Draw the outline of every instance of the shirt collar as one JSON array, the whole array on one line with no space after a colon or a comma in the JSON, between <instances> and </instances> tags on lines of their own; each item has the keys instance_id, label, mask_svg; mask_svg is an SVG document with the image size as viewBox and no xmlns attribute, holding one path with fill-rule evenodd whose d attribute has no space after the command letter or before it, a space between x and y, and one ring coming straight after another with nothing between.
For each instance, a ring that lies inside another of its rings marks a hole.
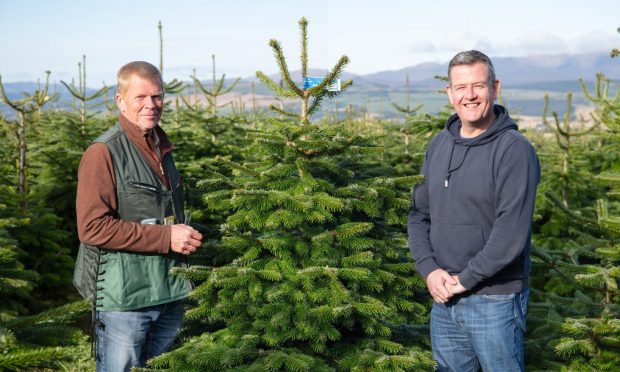
<instances>
[{"instance_id":1,"label":"shirt collar","mask_svg":"<svg viewBox=\"0 0 620 372\"><path fill-rule=\"evenodd\" d=\"M121 114L119 117L119 122L121 126L125 131L132 142L142 149L148 152L154 151L149 147L148 138L149 133L144 133L134 124ZM156 125L154 129L159 140L159 147L162 157L173 149L174 145L169 140L166 134L160 126Z\"/></svg>"}]
</instances>

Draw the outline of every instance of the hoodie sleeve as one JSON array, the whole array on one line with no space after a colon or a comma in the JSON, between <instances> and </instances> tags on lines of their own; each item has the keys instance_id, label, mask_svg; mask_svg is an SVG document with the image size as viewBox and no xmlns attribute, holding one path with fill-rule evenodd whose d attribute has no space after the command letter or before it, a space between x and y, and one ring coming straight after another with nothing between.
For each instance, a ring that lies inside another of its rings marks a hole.
<instances>
[{"instance_id":1,"label":"hoodie sleeve","mask_svg":"<svg viewBox=\"0 0 620 372\"><path fill-rule=\"evenodd\" d=\"M429 274L435 270L440 268L437 264L434 257L432 246L430 240L430 229L431 223L429 201L428 184L426 180L421 184L417 185L414 189L412 197L413 205L408 217L408 243L413 258L416 262L416 269L425 280ZM422 175L427 175L428 151L422 170Z\"/></svg>"},{"instance_id":2,"label":"hoodie sleeve","mask_svg":"<svg viewBox=\"0 0 620 372\"><path fill-rule=\"evenodd\" d=\"M524 249L529 245L533 212L537 186L540 174L539 162L534 150L530 143L523 139L516 139L506 150L500 160L495 187L496 217L489 238L484 247L468 264L466 268L458 275L460 283L467 289L471 290L479 283L493 276L522 254Z\"/></svg>"}]
</instances>

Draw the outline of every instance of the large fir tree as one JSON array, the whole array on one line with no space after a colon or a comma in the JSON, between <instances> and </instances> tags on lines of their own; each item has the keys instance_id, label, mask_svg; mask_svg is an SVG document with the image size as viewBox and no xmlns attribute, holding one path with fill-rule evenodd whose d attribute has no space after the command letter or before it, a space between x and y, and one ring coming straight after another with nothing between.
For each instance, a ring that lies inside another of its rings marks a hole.
<instances>
[{"instance_id":1,"label":"large fir tree","mask_svg":"<svg viewBox=\"0 0 620 372\"><path fill-rule=\"evenodd\" d=\"M207 190L204 200L208 209L227 214L226 222L220 227L223 236L216 249L221 266L213 267L193 267L180 273L201 282L191 296L199 304L187 313L188 317L210 323L213 330L191 339L175 350L152 360L149 366L174 370L368 370L419 370L433 368L430 353L421 346L426 340L416 325L427 321L423 281L415 273L408 252L403 227L410 202L410 191L418 176L390 177L384 168L365 161L364 156L381 151L376 138L349 132L342 125L318 126L311 123L311 116L319 107L322 100L340 93L326 90L338 77L349 60L344 55L318 86L302 88L293 81L278 41L270 40L280 70L282 83L278 84L259 71L257 76L282 98L299 98L303 103L298 114L275 107L281 118L263 122L251 133L253 161L238 162L219 157L220 162L231 170L231 175L213 174L201 184ZM307 77L307 20L300 19L302 79Z\"/></svg>"}]
</instances>

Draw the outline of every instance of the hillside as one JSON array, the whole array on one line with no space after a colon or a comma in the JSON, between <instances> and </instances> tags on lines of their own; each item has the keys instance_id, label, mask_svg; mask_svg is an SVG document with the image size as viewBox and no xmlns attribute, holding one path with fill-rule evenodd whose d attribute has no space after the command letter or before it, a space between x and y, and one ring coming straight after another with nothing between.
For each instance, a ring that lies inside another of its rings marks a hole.
<instances>
[{"instance_id":1,"label":"hillside","mask_svg":"<svg viewBox=\"0 0 620 372\"><path fill-rule=\"evenodd\" d=\"M511 110L523 115L538 116L542 113L544 95L549 93L551 108L563 112L565 105L565 94L570 91L574 93L574 103L579 107L587 104L582 95L579 79L584 79L591 90L597 74L601 72L614 81L620 81L620 63L604 52L578 55L547 55L523 57L495 57L494 62L497 76L502 82L502 97ZM447 75L447 62L442 64L427 62L393 71L384 71L363 75L348 73L343 74L342 80L352 79L354 84L347 93L339 97L339 101L324 105L323 112L348 107L358 112L367 111L387 117L399 116L390 103L406 104L406 78L409 77L412 95L412 104L424 104L423 111L436 112L446 104L445 96L437 91L444 88L444 82L433 77ZM232 93L222 98L221 103L229 101L244 102L247 108L251 103L253 90L259 105L267 105L274 102L273 97L254 76L242 79ZM23 92L32 92L38 85L34 82L5 83L6 94L12 99L21 98ZM53 107L66 107L70 105L71 97L63 86L52 82L51 91L60 93L60 97ZM309 70L309 76L323 76L326 70ZM0 104L0 111L9 117L13 114L5 106ZM296 71L292 73L294 80L301 80L300 72ZM192 84L188 83L186 94L192 94ZM229 78L225 84L231 84L234 78Z\"/></svg>"}]
</instances>

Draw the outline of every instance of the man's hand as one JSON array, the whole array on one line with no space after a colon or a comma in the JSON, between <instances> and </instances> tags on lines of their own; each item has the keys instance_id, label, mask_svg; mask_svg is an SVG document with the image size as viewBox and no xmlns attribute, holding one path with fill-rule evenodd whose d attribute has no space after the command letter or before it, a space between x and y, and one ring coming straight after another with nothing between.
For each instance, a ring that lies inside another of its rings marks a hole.
<instances>
[{"instance_id":1,"label":"man's hand","mask_svg":"<svg viewBox=\"0 0 620 372\"><path fill-rule=\"evenodd\" d=\"M451 298L453 294L448 290L447 286L454 286L458 283L449 273L442 269L436 269L427 276L426 281L429 292L435 301L439 303L445 303Z\"/></svg>"},{"instance_id":2,"label":"man's hand","mask_svg":"<svg viewBox=\"0 0 620 372\"><path fill-rule=\"evenodd\" d=\"M176 224L171 226L171 235L170 248L174 251L186 255L188 255L196 250L201 244L202 236L199 232L190 226L183 224Z\"/></svg>"},{"instance_id":3,"label":"man's hand","mask_svg":"<svg viewBox=\"0 0 620 372\"><path fill-rule=\"evenodd\" d=\"M453 295L462 293L466 291L466 288L462 286L457 275L453 275L452 278L454 279L455 283L454 285L450 284L446 285L446 287L452 296Z\"/></svg>"}]
</instances>

